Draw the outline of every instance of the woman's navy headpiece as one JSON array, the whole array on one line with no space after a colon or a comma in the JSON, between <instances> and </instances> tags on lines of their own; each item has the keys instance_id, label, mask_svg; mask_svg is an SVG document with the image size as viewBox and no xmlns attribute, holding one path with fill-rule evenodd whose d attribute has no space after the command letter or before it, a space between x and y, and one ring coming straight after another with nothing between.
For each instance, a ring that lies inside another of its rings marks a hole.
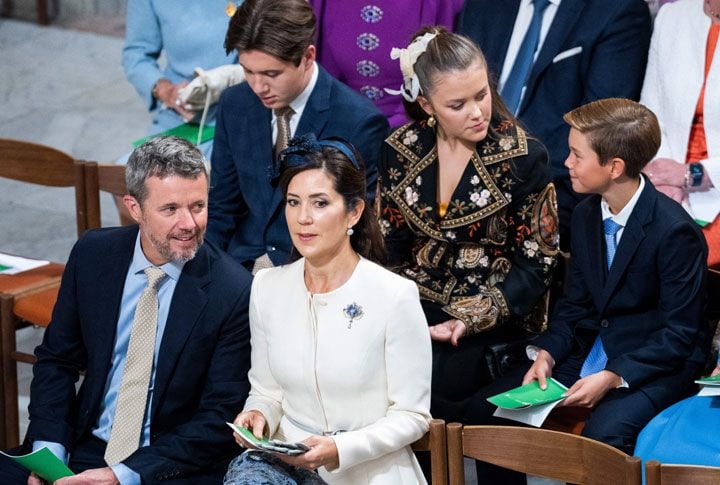
<instances>
[{"instance_id":1,"label":"woman's navy headpiece","mask_svg":"<svg viewBox=\"0 0 720 485\"><path fill-rule=\"evenodd\" d=\"M270 168L270 178L272 183L276 184L280 176L282 170L293 167L300 167L308 164L307 155L321 151L323 147L331 147L338 150L347 157L356 169L360 170L360 165L352 149L345 143L339 140L317 140L315 134L309 133L304 135L294 137L289 141L288 145L273 162Z\"/></svg>"}]
</instances>

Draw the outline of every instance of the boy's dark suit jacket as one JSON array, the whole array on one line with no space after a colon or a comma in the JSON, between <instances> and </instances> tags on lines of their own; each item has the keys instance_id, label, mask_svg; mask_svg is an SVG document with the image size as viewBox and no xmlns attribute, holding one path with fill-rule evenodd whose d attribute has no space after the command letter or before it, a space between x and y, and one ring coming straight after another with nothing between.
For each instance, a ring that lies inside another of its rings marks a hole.
<instances>
[{"instance_id":1,"label":"boy's dark suit jacket","mask_svg":"<svg viewBox=\"0 0 720 485\"><path fill-rule=\"evenodd\" d=\"M249 391L247 375L250 364L248 309L251 276L228 256L207 244L203 244L194 258L185 265L174 292L158 357L151 411L150 445L139 449L123 462L141 475L144 483L155 483L168 479L179 479L195 473L207 473L211 466L217 467L219 480L232 455L239 451L224 421L232 421L243 405ZM97 423L112 354L125 277L132 259L138 228L134 226L91 231L75 245L67 263L52 320L36 353L37 357L31 389L30 420L26 443L38 440L60 442L71 453L77 440L85 439ZM76 398L75 384L80 370L85 370L84 380Z\"/></svg>"},{"instance_id":2,"label":"boy's dark suit jacket","mask_svg":"<svg viewBox=\"0 0 720 485\"><path fill-rule=\"evenodd\" d=\"M611 268L608 272L599 194L593 195L578 205L573 216L571 268L566 294L560 301L551 319L549 331L537 338L532 344L549 351L557 363L573 355L584 358L599 333L608 358L606 368L624 378L631 389L642 389L657 406L662 407L680 398L688 383L704 365L709 345L708 329L703 317L706 296L705 287L707 248L704 237L698 227L681 206L656 190L646 178L645 186L623 232Z\"/></svg>"},{"instance_id":3,"label":"boy's dark suit jacket","mask_svg":"<svg viewBox=\"0 0 720 485\"><path fill-rule=\"evenodd\" d=\"M211 189L209 203L208 239L226 251L237 260L249 266L257 258L267 252L275 265L288 263L292 245L285 219L280 188L270 185L269 170L273 160L273 148L271 122L272 111L265 107L247 84L243 83L227 89L220 98L212 159ZM374 194L380 148L388 130L388 122L379 110L367 99L335 79L318 65L318 79L301 116L295 135L314 133L319 140L333 136L345 138L360 151L365 162L368 193Z\"/></svg>"}]
</instances>

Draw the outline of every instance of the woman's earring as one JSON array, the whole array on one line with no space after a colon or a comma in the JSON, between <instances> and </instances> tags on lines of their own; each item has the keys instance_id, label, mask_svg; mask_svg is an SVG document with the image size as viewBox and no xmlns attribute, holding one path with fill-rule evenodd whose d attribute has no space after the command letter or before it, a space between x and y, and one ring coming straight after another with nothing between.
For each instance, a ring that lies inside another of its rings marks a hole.
<instances>
[{"instance_id":1,"label":"woman's earring","mask_svg":"<svg viewBox=\"0 0 720 485\"><path fill-rule=\"evenodd\" d=\"M353 231L352 227L349 227L346 232L347 236L352 236L354 233L354 229Z\"/></svg>"},{"instance_id":2,"label":"woman's earring","mask_svg":"<svg viewBox=\"0 0 720 485\"><path fill-rule=\"evenodd\" d=\"M436 120L432 114L427 120L427 125L432 128L436 125Z\"/></svg>"}]
</instances>

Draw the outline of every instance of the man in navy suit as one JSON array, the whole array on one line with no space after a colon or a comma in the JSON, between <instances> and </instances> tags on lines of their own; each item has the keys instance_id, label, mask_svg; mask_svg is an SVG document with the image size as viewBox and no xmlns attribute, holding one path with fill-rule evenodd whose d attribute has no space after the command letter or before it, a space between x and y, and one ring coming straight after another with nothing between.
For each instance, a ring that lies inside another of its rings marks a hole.
<instances>
[{"instance_id":1,"label":"man in navy suit","mask_svg":"<svg viewBox=\"0 0 720 485\"><path fill-rule=\"evenodd\" d=\"M246 270L224 253L203 242L207 219L208 178L202 153L190 143L175 137L159 137L135 149L125 170L129 193L123 200L138 226L90 231L73 248L64 273L52 320L37 351L29 410L30 424L21 452L46 446L79 474L54 483L151 484L173 479L173 483L219 483L228 463L237 450L230 430L225 426L242 407L249 391L247 375L250 364L248 309L251 278ZM0 464L0 483L41 483L5 458ZM78 393L74 389L81 370L85 377ZM150 273L157 275L153 284ZM144 379L130 379L144 374Z\"/></svg>"},{"instance_id":2,"label":"man in navy suit","mask_svg":"<svg viewBox=\"0 0 720 485\"><path fill-rule=\"evenodd\" d=\"M663 409L692 392L694 378L703 370L710 341L709 327L703 319L707 247L700 229L680 205L656 190L639 172L655 155L660 145L660 132L655 115L642 105L625 99L613 98L594 102L574 110L565 117L571 128L569 136L570 154L566 162L574 190L591 195L578 205L573 216L571 269L566 294L558 303L547 331L534 340L528 350L528 357L534 362L499 380L481 391L468 406L466 420L472 423L490 424L495 408L484 399L489 396L537 380L543 389L551 376L570 388L561 406L579 406L592 409L581 434L632 454L637 434L650 419ZM492 476L497 469L488 467L481 472ZM507 476L497 483L513 483Z\"/></svg>"},{"instance_id":3,"label":"man in navy suit","mask_svg":"<svg viewBox=\"0 0 720 485\"><path fill-rule=\"evenodd\" d=\"M567 146L568 128L562 118L565 113L590 101L611 97L620 97L638 100L644 77L651 32L651 19L645 0L467 0L459 20L459 32L473 39L484 51L490 72L494 74L500 92L529 132L540 139L549 150L558 200L562 249L568 250L572 210L583 197L572 190L568 172L563 163L568 154ZM531 36L526 54L522 55L527 33ZM514 91L516 100L507 100L508 91ZM535 8L538 4L540 18L535 19ZM532 65L514 66L517 61Z\"/></svg>"},{"instance_id":4,"label":"man in navy suit","mask_svg":"<svg viewBox=\"0 0 720 485\"><path fill-rule=\"evenodd\" d=\"M333 78L315 62L315 45L316 20L312 9L305 0L247 0L238 9L230 22L225 43L226 50L237 49L247 82L226 89L219 102L212 165L214 182L210 195L208 239L227 251L236 259L253 270L288 262L292 245L281 206L282 196L280 189L270 183L270 175L277 160L277 155L291 136L315 133L318 139L341 137L352 143L362 154L367 170L368 199L372 199L377 175L377 162L381 144L388 130L388 122L371 102Z\"/></svg>"}]
</instances>

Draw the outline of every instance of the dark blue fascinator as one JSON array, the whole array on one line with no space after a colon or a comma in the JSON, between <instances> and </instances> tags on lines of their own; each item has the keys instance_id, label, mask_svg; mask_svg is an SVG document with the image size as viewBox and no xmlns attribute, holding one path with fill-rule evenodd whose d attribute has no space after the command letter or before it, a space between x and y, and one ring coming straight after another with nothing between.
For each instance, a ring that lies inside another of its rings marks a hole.
<instances>
[{"instance_id":1,"label":"dark blue fascinator","mask_svg":"<svg viewBox=\"0 0 720 485\"><path fill-rule=\"evenodd\" d=\"M331 147L339 151L348 158L355 168L360 170L360 165L349 143L337 139L325 140L317 140L315 133L308 133L301 136L294 137L289 141L288 145L273 162L269 170L269 177L273 185L276 185L281 173L288 168L305 166L308 162L306 157L311 154L321 152L323 147Z\"/></svg>"}]
</instances>

